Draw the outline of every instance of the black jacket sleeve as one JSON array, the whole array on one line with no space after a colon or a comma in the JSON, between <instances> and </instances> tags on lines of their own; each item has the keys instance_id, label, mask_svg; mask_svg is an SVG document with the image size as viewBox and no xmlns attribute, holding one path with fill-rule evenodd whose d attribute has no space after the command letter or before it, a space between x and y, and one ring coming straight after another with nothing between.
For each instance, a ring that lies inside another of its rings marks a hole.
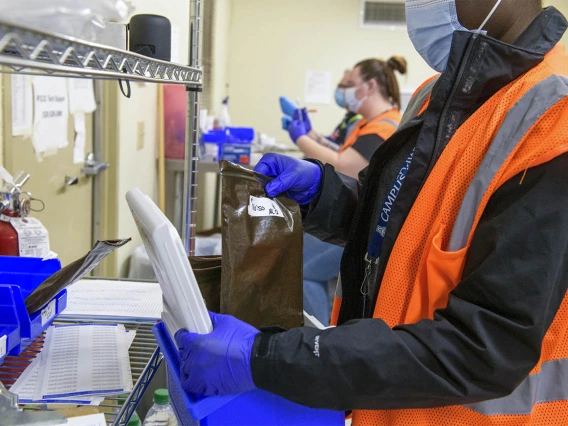
<instances>
[{"instance_id":1,"label":"black jacket sleeve","mask_svg":"<svg viewBox=\"0 0 568 426\"><path fill-rule=\"evenodd\" d=\"M375 134L360 136L353 145L352 148L368 161L370 162L376 150L386 141L379 136Z\"/></svg>"},{"instance_id":2,"label":"black jacket sleeve","mask_svg":"<svg viewBox=\"0 0 568 426\"><path fill-rule=\"evenodd\" d=\"M336 172L332 165L327 164L323 166L322 185L322 191L319 197L310 205L305 213L303 221L304 230L320 240L342 246L346 245L345 244L357 204L360 188L359 181Z\"/></svg>"},{"instance_id":3,"label":"black jacket sleeve","mask_svg":"<svg viewBox=\"0 0 568 426\"><path fill-rule=\"evenodd\" d=\"M447 307L436 312L434 319L391 329L380 319L357 320L326 331L302 328L272 335L262 333L257 338L253 349L252 370L255 383L261 388L308 406L343 410L362 409L427 408L471 403L506 396L512 392L538 362L543 339L567 292L568 274L568 193L568 155L564 155L548 163L529 170L521 186L521 176L514 177L495 193L488 204L470 247L462 281L451 294Z\"/></svg>"}]
</instances>

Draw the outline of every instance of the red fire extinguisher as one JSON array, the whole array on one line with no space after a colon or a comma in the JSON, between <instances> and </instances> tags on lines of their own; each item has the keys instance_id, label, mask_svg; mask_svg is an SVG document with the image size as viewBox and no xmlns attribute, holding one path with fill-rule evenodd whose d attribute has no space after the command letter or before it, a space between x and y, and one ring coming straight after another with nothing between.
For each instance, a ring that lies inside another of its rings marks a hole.
<instances>
[{"instance_id":1,"label":"red fire extinguisher","mask_svg":"<svg viewBox=\"0 0 568 426\"><path fill-rule=\"evenodd\" d=\"M0 256L17 256L36 257L38 253L44 254L46 247L37 248L38 244L45 246L47 233L41 224L37 219L27 219L31 210L31 202L34 201L41 203L41 209L35 211L42 211L44 207L43 201L32 198L30 192L22 192L22 186L29 180L30 174L23 172L19 172L13 179L11 183L6 183L0 191ZM20 247L20 238L27 238L19 233L26 234L42 227L46 234L46 238L42 238L42 234L37 235L33 235L25 240L26 247ZM30 227L28 232L22 232L26 227ZM49 251L49 244L47 239L47 251Z\"/></svg>"}]
</instances>

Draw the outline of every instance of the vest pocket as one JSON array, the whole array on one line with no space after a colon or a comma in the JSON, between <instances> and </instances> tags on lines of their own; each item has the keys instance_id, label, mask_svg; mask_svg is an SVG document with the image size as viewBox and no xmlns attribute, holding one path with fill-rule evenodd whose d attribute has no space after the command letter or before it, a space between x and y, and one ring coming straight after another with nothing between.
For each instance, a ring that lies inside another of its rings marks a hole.
<instances>
[{"instance_id":1,"label":"vest pocket","mask_svg":"<svg viewBox=\"0 0 568 426\"><path fill-rule=\"evenodd\" d=\"M447 305L449 294L460 282L465 261L469 246L455 252L449 252L442 249L443 242L449 240L451 231L445 224L439 223L433 229L427 240L411 296L405 319L406 324L416 323L422 319L433 319L434 310L443 308Z\"/></svg>"}]
</instances>

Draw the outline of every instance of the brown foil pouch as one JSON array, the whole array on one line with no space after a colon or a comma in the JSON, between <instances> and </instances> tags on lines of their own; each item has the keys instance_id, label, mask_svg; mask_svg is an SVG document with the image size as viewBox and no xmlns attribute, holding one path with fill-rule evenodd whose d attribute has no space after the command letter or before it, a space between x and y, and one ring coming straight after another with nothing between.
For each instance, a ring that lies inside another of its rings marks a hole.
<instances>
[{"instance_id":1,"label":"brown foil pouch","mask_svg":"<svg viewBox=\"0 0 568 426\"><path fill-rule=\"evenodd\" d=\"M28 313L33 313L38 311L62 290L81 279L90 272L107 256L115 250L123 246L128 243L130 239L118 240L98 241L88 254L64 267L46 280L26 298L25 302Z\"/></svg>"},{"instance_id":2,"label":"brown foil pouch","mask_svg":"<svg viewBox=\"0 0 568 426\"><path fill-rule=\"evenodd\" d=\"M271 179L229 162L220 161L222 181L222 247L223 258L220 307L221 313L230 314L256 327L280 326L286 328L299 327L303 325L303 302L302 259L303 243L302 220L299 204L284 196L268 199L263 189Z\"/></svg>"}]
</instances>

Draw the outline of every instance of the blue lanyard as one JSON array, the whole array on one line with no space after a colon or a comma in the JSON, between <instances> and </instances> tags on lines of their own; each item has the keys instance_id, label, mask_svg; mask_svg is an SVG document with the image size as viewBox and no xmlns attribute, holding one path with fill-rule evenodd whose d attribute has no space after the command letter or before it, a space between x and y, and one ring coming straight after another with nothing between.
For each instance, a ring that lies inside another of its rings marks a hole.
<instances>
[{"instance_id":1,"label":"blue lanyard","mask_svg":"<svg viewBox=\"0 0 568 426\"><path fill-rule=\"evenodd\" d=\"M397 177L382 206L374 233L368 248L365 260L369 263L378 263L381 254L387 227L394 204L399 194L412 161L415 151L414 149L404 163Z\"/></svg>"}]
</instances>

